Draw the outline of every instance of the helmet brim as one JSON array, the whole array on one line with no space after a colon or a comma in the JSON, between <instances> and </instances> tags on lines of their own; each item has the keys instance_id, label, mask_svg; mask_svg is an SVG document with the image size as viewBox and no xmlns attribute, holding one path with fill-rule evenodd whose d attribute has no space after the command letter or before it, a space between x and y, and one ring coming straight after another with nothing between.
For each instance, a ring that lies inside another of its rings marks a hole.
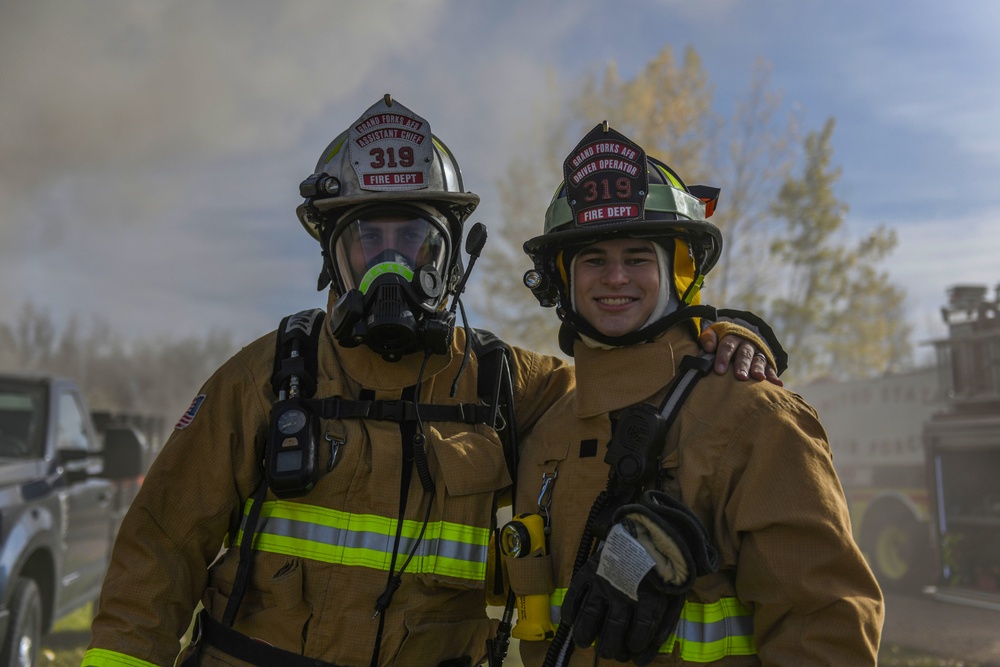
<instances>
[{"instance_id":1,"label":"helmet brim","mask_svg":"<svg viewBox=\"0 0 1000 667\"><path fill-rule=\"evenodd\" d=\"M666 221L641 220L632 225L613 224L603 228L599 225L550 232L532 238L522 244L525 253L533 257L538 254L575 246L577 247L615 238L628 237L654 240L672 237L680 237L706 248L705 258L701 271L706 274L716 264L721 254L722 244L722 233L712 222L678 219Z\"/></svg>"}]
</instances>

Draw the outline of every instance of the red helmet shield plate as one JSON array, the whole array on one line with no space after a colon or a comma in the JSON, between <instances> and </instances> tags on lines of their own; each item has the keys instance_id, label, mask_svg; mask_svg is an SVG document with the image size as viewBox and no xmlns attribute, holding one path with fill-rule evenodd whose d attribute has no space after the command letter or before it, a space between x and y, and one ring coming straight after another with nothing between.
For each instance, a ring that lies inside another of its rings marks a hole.
<instances>
[{"instance_id":1,"label":"red helmet shield plate","mask_svg":"<svg viewBox=\"0 0 1000 667\"><path fill-rule=\"evenodd\" d=\"M643 149L623 135L600 123L584 137L564 162L564 176L567 189L567 196L576 226L629 222L642 219L648 189L648 175L646 167L646 155Z\"/></svg>"},{"instance_id":2,"label":"red helmet shield plate","mask_svg":"<svg viewBox=\"0 0 1000 667\"><path fill-rule=\"evenodd\" d=\"M384 99L371 106L351 127L348 132L349 158L358 178L361 189L373 191L401 191L427 189L430 179L430 168L433 162L432 134L428 122L398 102L393 101L390 107Z\"/></svg>"}]
</instances>

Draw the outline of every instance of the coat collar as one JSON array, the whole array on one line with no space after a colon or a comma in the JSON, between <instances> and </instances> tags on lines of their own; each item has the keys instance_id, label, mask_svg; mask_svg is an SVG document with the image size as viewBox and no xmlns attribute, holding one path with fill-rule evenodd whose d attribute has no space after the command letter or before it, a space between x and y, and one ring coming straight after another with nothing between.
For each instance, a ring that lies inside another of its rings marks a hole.
<instances>
[{"instance_id":1,"label":"coat collar","mask_svg":"<svg viewBox=\"0 0 1000 667\"><path fill-rule=\"evenodd\" d=\"M580 341L575 342L574 353L577 384L575 397L577 417L586 418L619 410L637 403L651 400L672 381L683 356L697 353L697 345L685 327L673 327L654 341L642 344L608 349L593 348Z\"/></svg>"}]
</instances>

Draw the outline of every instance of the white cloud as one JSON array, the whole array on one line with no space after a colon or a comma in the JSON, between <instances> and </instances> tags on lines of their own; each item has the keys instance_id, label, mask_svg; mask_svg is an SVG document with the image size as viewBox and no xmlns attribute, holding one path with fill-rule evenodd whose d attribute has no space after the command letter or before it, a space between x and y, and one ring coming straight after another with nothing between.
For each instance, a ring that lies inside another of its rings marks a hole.
<instances>
[{"instance_id":1,"label":"white cloud","mask_svg":"<svg viewBox=\"0 0 1000 667\"><path fill-rule=\"evenodd\" d=\"M286 166L309 128L347 99L351 103L337 131L365 108L356 99L357 89L385 68L388 61L429 45L441 15L442 1L359 3L295 2L139 3L110 0L90 3L56 0L44 3L4 3L0 9L0 129L0 318L9 319L19 304L29 299L61 316L92 312L124 320L190 332L199 321L207 328L230 324L235 331L261 316L253 311L219 315L239 302L233 295L264 301L289 269L276 270L265 249L241 247L233 235L219 232L220 223L249 207L278 211L277 227L302 235L292 213L298 179L308 174L320 145L292 172ZM228 303L216 304L205 295L210 286L229 296ZM318 260L313 256L306 287L314 281ZM191 284L168 282L178 276L191 277Z\"/></svg>"}]
</instances>

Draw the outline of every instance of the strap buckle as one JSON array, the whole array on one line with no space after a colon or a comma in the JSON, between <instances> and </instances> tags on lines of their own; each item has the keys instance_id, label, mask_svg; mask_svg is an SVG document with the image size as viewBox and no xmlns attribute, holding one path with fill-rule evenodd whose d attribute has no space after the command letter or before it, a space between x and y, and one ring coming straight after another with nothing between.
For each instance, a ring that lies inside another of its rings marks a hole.
<instances>
[{"instance_id":1,"label":"strap buckle","mask_svg":"<svg viewBox=\"0 0 1000 667\"><path fill-rule=\"evenodd\" d=\"M376 401L372 407L371 418L378 420L384 420L399 423L407 420L408 416L414 412L412 402L401 400L384 400L380 401ZM410 416L410 421L414 418Z\"/></svg>"},{"instance_id":2,"label":"strap buckle","mask_svg":"<svg viewBox=\"0 0 1000 667\"><path fill-rule=\"evenodd\" d=\"M192 631L192 635L190 641L190 646L197 646L202 638L203 634L203 615L207 613L204 609L195 616L195 620Z\"/></svg>"}]
</instances>

